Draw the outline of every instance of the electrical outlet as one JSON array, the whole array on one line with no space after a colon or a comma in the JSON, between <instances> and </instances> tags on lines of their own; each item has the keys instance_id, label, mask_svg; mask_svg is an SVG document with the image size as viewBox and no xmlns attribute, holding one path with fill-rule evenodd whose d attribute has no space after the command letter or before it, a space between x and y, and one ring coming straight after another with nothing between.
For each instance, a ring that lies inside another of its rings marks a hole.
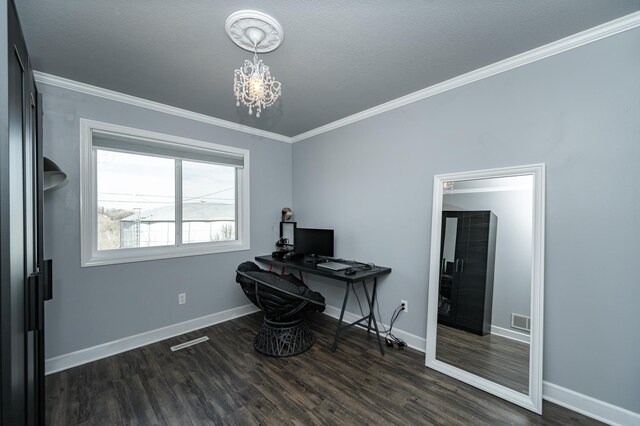
<instances>
[{"instance_id":1,"label":"electrical outlet","mask_svg":"<svg viewBox=\"0 0 640 426\"><path fill-rule=\"evenodd\" d=\"M179 300L179 304L185 304L186 302L186 293L180 293L178 298Z\"/></svg>"},{"instance_id":2,"label":"electrical outlet","mask_svg":"<svg viewBox=\"0 0 640 426\"><path fill-rule=\"evenodd\" d=\"M405 300L401 300L400 302L403 307L402 311L403 310L406 313L408 313L408 302Z\"/></svg>"}]
</instances>

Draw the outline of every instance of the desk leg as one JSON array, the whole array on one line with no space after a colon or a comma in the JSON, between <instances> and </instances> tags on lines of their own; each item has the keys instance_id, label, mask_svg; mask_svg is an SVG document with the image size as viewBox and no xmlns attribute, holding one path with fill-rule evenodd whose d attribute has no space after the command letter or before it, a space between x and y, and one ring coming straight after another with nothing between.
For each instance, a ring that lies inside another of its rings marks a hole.
<instances>
[{"instance_id":1,"label":"desk leg","mask_svg":"<svg viewBox=\"0 0 640 426\"><path fill-rule=\"evenodd\" d=\"M379 348L382 355L384 355L384 349L380 339L380 335L375 317L374 311L373 298L370 298L365 282L363 282L363 285L370 311L369 313L370 317L369 319L373 322L374 328L376 332L376 336ZM374 292L375 290L375 284L376 282L374 278Z\"/></svg>"},{"instance_id":2,"label":"desk leg","mask_svg":"<svg viewBox=\"0 0 640 426\"><path fill-rule=\"evenodd\" d=\"M376 297L377 285L377 277L375 277L373 282L372 301L372 305L375 306ZM367 333L369 333L371 328L371 317L369 317L367 331ZM366 285L363 281L363 286Z\"/></svg>"},{"instance_id":3,"label":"desk leg","mask_svg":"<svg viewBox=\"0 0 640 426\"><path fill-rule=\"evenodd\" d=\"M346 288L345 295L340 316L339 318L335 336L331 351L334 352L336 351L337 343L340 333L343 319L349 294L351 283L347 282L346 284Z\"/></svg>"}]
</instances>

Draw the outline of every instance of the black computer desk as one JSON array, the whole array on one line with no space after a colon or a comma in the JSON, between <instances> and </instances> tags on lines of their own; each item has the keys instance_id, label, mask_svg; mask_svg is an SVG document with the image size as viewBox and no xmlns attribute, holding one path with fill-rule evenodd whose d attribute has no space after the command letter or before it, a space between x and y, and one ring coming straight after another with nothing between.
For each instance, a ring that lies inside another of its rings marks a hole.
<instances>
[{"instance_id":1,"label":"black computer desk","mask_svg":"<svg viewBox=\"0 0 640 426\"><path fill-rule=\"evenodd\" d=\"M279 266L283 268L282 273L286 269L294 270L314 275L341 281L346 283L345 294L333 344L331 349L334 353L337 346L337 342L342 331L356 325L360 325L364 328L363 322L367 320L367 332L370 332L372 324L375 331L378 344L381 354L384 355L384 349L381 341L378 327L374 312L374 306L376 298L377 280L379 276L385 275L391 273L391 268L376 266L371 270L359 271L352 275L346 275L344 271L334 271L318 267L316 263L312 262L307 262L303 259L294 259L286 260L275 258L269 255L255 257L255 260L262 263ZM349 294L351 287L357 282L362 282L369 309L369 314L348 325L342 326L342 322ZM372 283L371 297L367 287L367 281Z\"/></svg>"}]
</instances>

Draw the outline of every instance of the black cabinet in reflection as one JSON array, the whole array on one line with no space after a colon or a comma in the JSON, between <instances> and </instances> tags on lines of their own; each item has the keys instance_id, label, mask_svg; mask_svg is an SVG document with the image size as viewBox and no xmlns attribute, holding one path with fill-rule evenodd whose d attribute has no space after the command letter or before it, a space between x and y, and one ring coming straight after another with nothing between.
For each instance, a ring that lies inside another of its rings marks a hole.
<instances>
[{"instance_id":1,"label":"black cabinet in reflection","mask_svg":"<svg viewBox=\"0 0 640 426\"><path fill-rule=\"evenodd\" d=\"M442 222L442 230L438 319L439 323L483 335L490 332L491 325L497 218L491 211L443 211Z\"/></svg>"}]
</instances>

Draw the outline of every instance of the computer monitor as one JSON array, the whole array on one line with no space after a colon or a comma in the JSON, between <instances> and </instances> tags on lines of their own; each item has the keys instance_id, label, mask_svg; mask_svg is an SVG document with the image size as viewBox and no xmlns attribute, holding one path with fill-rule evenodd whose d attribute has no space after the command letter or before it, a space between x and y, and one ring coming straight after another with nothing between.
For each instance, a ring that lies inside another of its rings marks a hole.
<instances>
[{"instance_id":1,"label":"computer monitor","mask_svg":"<svg viewBox=\"0 0 640 426\"><path fill-rule=\"evenodd\" d=\"M334 231L327 229L295 228L294 236L295 252L309 256L313 255L319 256L334 257Z\"/></svg>"}]
</instances>

